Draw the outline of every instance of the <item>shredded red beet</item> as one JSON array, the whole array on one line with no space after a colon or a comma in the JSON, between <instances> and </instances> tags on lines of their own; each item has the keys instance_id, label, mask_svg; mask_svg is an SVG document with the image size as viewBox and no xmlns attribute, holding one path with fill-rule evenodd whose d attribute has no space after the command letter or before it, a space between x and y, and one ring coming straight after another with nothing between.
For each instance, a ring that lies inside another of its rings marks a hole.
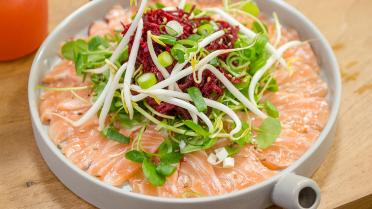
<instances>
[{"instance_id":1,"label":"shredded red beet","mask_svg":"<svg viewBox=\"0 0 372 209\"><path fill-rule=\"evenodd\" d=\"M206 21L211 21L211 17L194 18L190 19L190 13L187 13L179 9L175 11L165 11L161 9L147 11L143 17L144 27L136 63L143 66L144 72L151 72L155 74L159 80L163 80L164 78L153 62L150 55L147 45L147 31L151 31L155 35L166 34L165 28L165 24L171 20L175 20L183 26L183 33L178 39L185 39L195 32L195 29ZM178 82L178 84L182 91L186 91L189 87L195 86L199 88L205 97L215 99L219 98L224 92L223 86L215 76L210 71L205 71L203 74L203 81L199 84L195 83L191 75ZM231 25L224 21L216 21L216 22L220 30L225 30L225 35L210 44L206 48L206 50L211 51L222 49L228 49L233 48L233 46L238 37L239 28ZM159 104L152 98L148 97L146 102L157 111L163 114L172 115L177 115L183 118L190 118L189 112L180 107L162 102ZM158 54L164 51L170 51L170 47L165 47L158 44L154 43L154 51ZM228 74L223 69L218 69L230 80L234 83L238 83L241 79L235 78ZM124 29L123 34L125 34L129 28L130 25L123 25ZM128 47L130 52L134 37L132 37ZM172 65L166 69L170 72L176 63L176 60ZM227 55L221 55L221 59L226 59Z\"/></svg>"}]
</instances>

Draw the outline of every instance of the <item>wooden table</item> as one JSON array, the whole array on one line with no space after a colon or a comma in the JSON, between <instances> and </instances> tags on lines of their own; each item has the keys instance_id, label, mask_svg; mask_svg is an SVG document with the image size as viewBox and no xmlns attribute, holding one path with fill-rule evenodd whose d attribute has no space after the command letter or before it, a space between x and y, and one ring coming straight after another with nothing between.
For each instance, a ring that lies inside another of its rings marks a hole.
<instances>
[{"instance_id":1,"label":"wooden table","mask_svg":"<svg viewBox=\"0 0 372 209\"><path fill-rule=\"evenodd\" d=\"M338 129L334 145L326 160L314 176L322 191L322 202L320 208L325 209L339 207L343 209L354 208L372 208L372 118L372 56L372 0L287 0L298 8L319 26L333 46L341 66L343 78L343 91L342 106L338 122ZM56 209L63 208L93 208L92 206L80 199L67 189L51 172L43 161L35 143L31 127L27 98L27 81L29 71L34 55L30 55L16 61L0 63L0 186L0 208L29 208L33 209L50 208ZM54 28L62 19L88 0L50 0L50 29Z\"/></svg>"}]
</instances>

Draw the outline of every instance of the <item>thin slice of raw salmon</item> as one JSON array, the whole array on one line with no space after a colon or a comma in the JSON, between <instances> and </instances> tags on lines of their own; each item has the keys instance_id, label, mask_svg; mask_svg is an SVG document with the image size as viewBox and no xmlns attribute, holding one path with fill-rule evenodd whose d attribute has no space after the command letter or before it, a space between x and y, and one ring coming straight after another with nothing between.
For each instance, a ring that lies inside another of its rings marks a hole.
<instances>
[{"instance_id":1,"label":"thin slice of raw salmon","mask_svg":"<svg viewBox=\"0 0 372 209\"><path fill-rule=\"evenodd\" d=\"M257 151L256 154L263 164L270 169L275 170L280 170L286 168L303 155L311 145L314 140L319 136L319 132L315 131L305 134L301 134L291 129L283 129L279 137L273 145L266 149L261 151Z\"/></svg>"},{"instance_id":2,"label":"thin slice of raw salmon","mask_svg":"<svg viewBox=\"0 0 372 209\"><path fill-rule=\"evenodd\" d=\"M254 146L250 145L243 148L240 153L234 156L235 164L233 168L224 168L220 165L215 166L214 169L218 178L220 181L225 191L228 192L237 191L247 187L258 183L276 174L276 172L269 169L262 165L260 161L256 156Z\"/></svg>"}]
</instances>

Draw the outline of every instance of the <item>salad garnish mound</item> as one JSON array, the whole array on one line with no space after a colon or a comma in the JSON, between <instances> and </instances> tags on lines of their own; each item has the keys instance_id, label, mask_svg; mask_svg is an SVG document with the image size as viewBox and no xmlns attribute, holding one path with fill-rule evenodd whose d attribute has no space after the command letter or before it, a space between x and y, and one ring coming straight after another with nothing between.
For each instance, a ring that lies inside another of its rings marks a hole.
<instances>
[{"instance_id":1,"label":"salad garnish mound","mask_svg":"<svg viewBox=\"0 0 372 209\"><path fill-rule=\"evenodd\" d=\"M102 135L111 140L131 145L131 150L125 153L125 158L142 165L143 174L152 185L163 186L167 177L172 175L177 169L177 165L183 158L185 154L203 150L210 150L223 140L228 140L227 144L212 151L208 156L208 162L213 165L220 165L224 168L234 168L234 158L245 145L250 144L261 150L268 148L277 138L281 132L281 124L278 118L280 113L271 102L263 98L265 93L278 91L278 86L272 73L279 66L286 69L291 68L282 57L286 50L301 45L301 41L291 41L281 45L281 27L278 17L274 14L276 35L275 40L270 43L266 23L260 20L260 10L254 1L243 1L232 3L224 0L224 8L199 8L195 5L181 1L178 7L167 7L159 3L149 6L147 0L142 0L130 24L122 24L122 31L102 36L93 36L86 39L77 39L64 43L61 50L62 57L75 63L76 73L90 82L92 86L64 88L59 90L78 90L93 88L93 105L77 120L71 120L61 115L57 115L77 127L82 125L94 116L98 116L99 129ZM154 154L143 150L140 143L143 134L149 126L156 126L156 130L164 134L166 138ZM121 133L119 129L131 129L138 126L138 134L134 137ZM248 28L234 17L239 16L252 20ZM241 119L243 115L256 118L261 122L253 124Z\"/></svg>"}]
</instances>

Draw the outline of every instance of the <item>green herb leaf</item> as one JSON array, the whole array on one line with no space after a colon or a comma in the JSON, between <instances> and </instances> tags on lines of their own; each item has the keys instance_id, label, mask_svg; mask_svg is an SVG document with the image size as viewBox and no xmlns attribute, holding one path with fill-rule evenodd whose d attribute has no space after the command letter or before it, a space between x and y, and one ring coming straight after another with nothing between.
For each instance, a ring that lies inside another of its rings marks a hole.
<instances>
[{"instance_id":1,"label":"green herb leaf","mask_svg":"<svg viewBox=\"0 0 372 209\"><path fill-rule=\"evenodd\" d=\"M134 114L133 119L130 119L128 115L124 113L119 113L117 117L118 121L119 121L121 126L124 128L129 129L140 124L142 124L144 119L142 115L138 114ZM122 107L122 104L121 105Z\"/></svg>"},{"instance_id":2,"label":"green herb leaf","mask_svg":"<svg viewBox=\"0 0 372 209\"><path fill-rule=\"evenodd\" d=\"M88 48L90 51L94 51L100 48L101 47L105 48L109 47L109 45L107 41L101 37L99 36L95 36L91 38L88 43Z\"/></svg>"},{"instance_id":3,"label":"green herb leaf","mask_svg":"<svg viewBox=\"0 0 372 209\"><path fill-rule=\"evenodd\" d=\"M164 185L165 181L165 177L157 172L157 166L153 164L150 160L150 159L145 158L143 161L142 168L144 175L149 181L152 185L156 186L160 186Z\"/></svg>"},{"instance_id":4,"label":"green herb leaf","mask_svg":"<svg viewBox=\"0 0 372 209\"><path fill-rule=\"evenodd\" d=\"M264 104L264 108L266 112L269 116L273 118L277 118L279 117L279 113L277 109L270 101L266 100Z\"/></svg>"},{"instance_id":5,"label":"green herb leaf","mask_svg":"<svg viewBox=\"0 0 372 209\"><path fill-rule=\"evenodd\" d=\"M181 153L185 154L197 151L202 150L208 149L212 147L216 144L217 140L206 137L193 137L195 138L191 141L190 142L186 142L187 144L185 148L181 150Z\"/></svg>"},{"instance_id":6,"label":"green herb leaf","mask_svg":"<svg viewBox=\"0 0 372 209\"><path fill-rule=\"evenodd\" d=\"M158 152L156 152L160 155L164 155L168 153L171 153L173 150L172 142L168 139L167 139L165 140L164 140L162 144L158 147Z\"/></svg>"},{"instance_id":7,"label":"green herb leaf","mask_svg":"<svg viewBox=\"0 0 372 209\"><path fill-rule=\"evenodd\" d=\"M187 39L197 42L199 42L203 37L197 34L193 34L191 35L187 38Z\"/></svg>"},{"instance_id":8,"label":"green herb leaf","mask_svg":"<svg viewBox=\"0 0 372 209\"><path fill-rule=\"evenodd\" d=\"M126 46L120 54L117 60L117 62L119 62L121 64L128 60L129 56L128 49L128 45L127 48Z\"/></svg>"},{"instance_id":9,"label":"green herb leaf","mask_svg":"<svg viewBox=\"0 0 372 209\"><path fill-rule=\"evenodd\" d=\"M176 171L176 167L165 163L161 163L157 166L156 170L158 173L164 176L170 176Z\"/></svg>"},{"instance_id":10,"label":"green herb leaf","mask_svg":"<svg viewBox=\"0 0 372 209\"><path fill-rule=\"evenodd\" d=\"M252 26L252 30L256 33L261 34L265 34L264 28L267 32L268 29L266 25L265 24L261 24L263 25L263 28L260 23L259 24L256 20L255 22L253 22Z\"/></svg>"},{"instance_id":11,"label":"green herb leaf","mask_svg":"<svg viewBox=\"0 0 372 209\"><path fill-rule=\"evenodd\" d=\"M184 6L183 10L185 11L183 12L190 13L191 12L193 5L189 3L186 3Z\"/></svg>"},{"instance_id":12,"label":"green herb leaf","mask_svg":"<svg viewBox=\"0 0 372 209\"><path fill-rule=\"evenodd\" d=\"M201 136L207 137L211 134L209 132L204 129L204 128L190 120L187 120L183 121L185 125L197 133L197 134Z\"/></svg>"},{"instance_id":13,"label":"green herb leaf","mask_svg":"<svg viewBox=\"0 0 372 209\"><path fill-rule=\"evenodd\" d=\"M65 59L72 60L76 60L79 53L84 52L88 50L88 46L87 42L81 39L78 39L78 40L67 42L62 46L61 51L62 55Z\"/></svg>"},{"instance_id":14,"label":"green herb leaf","mask_svg":"<svg viewBox=\"0 0 372 209\"><path fill-rule=\"evenodd\" d=\"M143 163L143 162L146 157L146 156L143 152L136 150L132 150L127 152L126 151L125 157L129 160L134 161L132 162L142 163Z\"/></svg>"},{"instance_id":15,"label":"green herb leaf","mask_svg":"<svg viewBox=\"0 0 372 209\"><path fill-rule=\"evenodd\" d=\"M155 3L155 8L157 9L161 9L165 8L165 5L161 3L157 3L159 2Z\"/></svg>"},{"instance_id":16,"label":"green herb leaf","mask_svg":"<svg viewBox=\"0 0 372 209\"><path fill-rule=\"evenodd\" d=\"M227 152L228 152L229 156L233 156L239 153L242 148L243 147L237 144L233 144L229 146L226 146L225 148Z\"/></svg>"},{"instance_id":17,"label":"green herb leaf","mask_svg":"<svg viewBox=\"0 0 372 209\"><path fill-rule=\"evenodd\" d=\"M172 47L171 51L171 55L180 63L184 63L186 59L186 57L187 53L186 55L187 48L180 44L176 44Z\"/></svg>"},{"instance_id":18,"label":"green herb leaf","mask_svg":"<svg viewBox=\"0 0 372 209\"><path fill-rule=\"evenodd\" d=\"M77 75L82 75L86 67L88 61L88 57L87 56L82 54L83 53L79 53L77 56L77 60L75 64L75 68L76 68Z\"/></svg>"},{"instance_id":19,"label":"green herb leaf","mask_svg":"<svg viewBox=\"0 0 372 209\"><path fill-rule=\"evenodd\" d=\"M178 163L183 157L183 155L181 153L177 152L170 152L172 153L167 153L160 156L160 158L161 162L171 164Z\"/></svg>"},{"instance_id":20,"label":"green herb leaf","mask_svg":"<svg viewBox=\"0 0 372 209\"><path fill-rule=\"evenodd\" d=\"M260 13L260 10L256 3L252 1L247 1L247 2L243 4L243 5L239 8L243 11L252 15L256 17L258 17Z\"/></svg>"},{"instance_id":21,"label":"green herb leaf","mask_svg":"<svg viewBox=\"0 0 372 209\"><path fill-rule=\"evenodd\" d=\"M214 31L214 29L212 25L208 23L204 24L200 26L197 28L197 32L199 35L206 36L213 33Z\"/></svg>"},{"instance_id":22,"label":"green herb leaf","mask_svg":"<svg viewBox=\"0 0 372 209\"><path fill-rule=\"evenodd\" d=\"M252 135L252 131L250 130L251 128L247 122L243 121L241 121L242 123L242 127L241 131L239 131L236 135L240 137L239 139L235 141L235 142L241 146L243 146L247 144L251 143Z\"/></svg>"},{"instance_id":23,"label":"green herb leaf","mask_svg":"<svg viewBox=\"0 0 372 209\"><path fill-rule=\"evenodd\" d=\"M158 37L158 38L162 43L170 45L175 45L177 43L177 39L174 37L169 35L165 35L163 34L159 36Z\"/></svg>"},{"instance_id":24,"label":"green herb leaf","mask_svg":"<svg viewBox=\"0 0 372 209\"><path fill-rule=\"evenodd\" d=\"M258 130L258 134L256 138L256 141L258 148L262 149L266 149L267 148L273 143L274 143L278 136L280 135L281 131L281 125L279 120L269 117L263 121Z\"/></svg>"},{"instance_id":25,"label":"green herb leaf","mask_svg":"<svg viewBox=\"0 0 372 209\"><path fill-rule=\"evenodd\" d=\"M110 125L102 130L102 134L106 137L110 139L121 143L128 144L130 142L130 138L122 134L116 129L112 126Z\"/></svg>"},{"instance_id":26,"label":"green herb leaf","mask_svg":"<svg viewBox=\"0 0 372 209\"><path fill-rule=\"evenodd\" d=\"M200 90L196 87L191 87L187 89L187 91L190 96L192 100L199 112L204 112L208 109L207 105L204 100L203 96Z\"/></svg>"}]
</instances>

